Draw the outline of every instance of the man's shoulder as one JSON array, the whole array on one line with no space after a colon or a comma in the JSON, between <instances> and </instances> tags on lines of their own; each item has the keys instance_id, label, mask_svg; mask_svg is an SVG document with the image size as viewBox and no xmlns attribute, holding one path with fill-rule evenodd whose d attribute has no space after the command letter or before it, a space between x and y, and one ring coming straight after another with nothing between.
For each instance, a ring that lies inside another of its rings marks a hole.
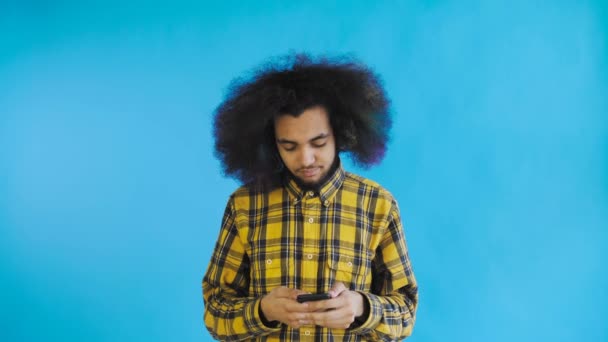
<instances>
[{"instance_id":1,"label":"man's shoulder","mask_svg":"<svg viewBox=\"0 0 608 342\"><path fill-rule=\"evenodd\" d=\"M235 197L250 196L255 194L256 193L255 188L249 185L245 184L240 186L233 191L230 197Z\"/></svg>"},{"instance_id":2,"label":"man's shoulder","mask_svg":"<svg viewBox=\"0 0 608 342\"><path fill-rule=\"evenodd\" d=\"M233 199L246 198L252 198L258 196L265 196L277 191L281 191L284 189L281 187L275 187L268 189L267 187L266 189L250 184L245 184L240 186L235 190L233 192L229 197Z\"/></svg>"},{"instance_id":3,"label":"man's shoulder","mask_svg":"<svg viewBox=\"0 0 608 342\"><path fill-rule=\"evenodd\" d=\"M364 188L368 190L376 193L380 196L384 197L388 199L393 200L392 194L385 188L377 182L368 178L355 174L351 172L345 172L344 187L348 189L357 189Z\"/></svg>"}]
</instances>

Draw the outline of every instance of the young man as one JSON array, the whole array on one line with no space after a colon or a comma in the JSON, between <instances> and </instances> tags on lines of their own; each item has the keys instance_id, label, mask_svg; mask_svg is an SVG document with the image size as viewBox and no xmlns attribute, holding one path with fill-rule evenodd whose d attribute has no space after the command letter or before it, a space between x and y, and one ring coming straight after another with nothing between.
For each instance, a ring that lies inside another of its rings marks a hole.
<instances>
[{"instance_id":1,"label":"young man","mask_svg":"<svg viewBox=\"0 0 608 342\"><path fill-rule=\"evenodd\" d=\"M399 340L412 334L418 298L418 290L408 254L397 203L389 192L374 182L343 170L339 157L340 152L349 153L354 162L366 167L378 163L384 155L390 122L388 101L377 77L366 67L351 60L314 59L296 54L266 65L247 79L240 79L232 84L228 98L217 108L214 125L216 154L222 163L225 173L236 177L244 184L230 196L215 249L203 280L204 320L212 336L220 340L297 341L344 341ZM301 302L300 294L327 294L325 299Z\"/></svg>"}]
</instances>

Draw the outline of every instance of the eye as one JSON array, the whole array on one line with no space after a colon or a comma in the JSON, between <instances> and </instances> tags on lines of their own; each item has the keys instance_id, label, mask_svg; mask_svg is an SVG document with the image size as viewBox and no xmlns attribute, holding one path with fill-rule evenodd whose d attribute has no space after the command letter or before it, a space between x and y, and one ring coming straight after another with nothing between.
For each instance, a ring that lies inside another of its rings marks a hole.
<instances>
[{"instance_id":1,"label":"eye","mask_svg":"<svg viewBox=\"0 0 608 342\"><path fill-rule=\"evenodd\" d=\"M311 145L316 148L320 148L325 146L327 142L327 139L316 139L311 142Z\"/></svg>"},{"instance_id":2,"label":"eye","mask_svg":"<svg viewBox=\"0 0 608 342\"><path fill-rule=\"evenodd\" d=\"M283 146L283 149L286 151L290 152L295 151L296 147L291 145L287 146Z\"/></svg>"}]
</instances>

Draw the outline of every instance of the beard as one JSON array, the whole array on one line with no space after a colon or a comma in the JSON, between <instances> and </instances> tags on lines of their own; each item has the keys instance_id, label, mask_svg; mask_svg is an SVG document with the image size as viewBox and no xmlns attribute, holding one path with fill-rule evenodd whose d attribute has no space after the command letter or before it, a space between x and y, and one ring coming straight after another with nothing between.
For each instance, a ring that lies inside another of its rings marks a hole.
<instances>
[{"instance_id":1,"label":"beard","mask_svg":"<svg viewBox=\"0 0 608 342\"><path fill-rule=\"evenodd\" d=\"M321 174L320 178L316 181L309 181L303 179L303 178L294 175L294 177L296 181L302 188L309 189L315 189L319 188L323 184L326 179L328 172Z\"/></svg>"},{"instance_id":2,"label":"beard","mask_svg":"<svg viewBox=\"0 0 608 342\"><path fill-rule=\"evenodd\" d=\"M298 176L294 175L291 171L288 170L289 176L295 181L298 186L304 190L311 190L318 191L327 181L334 173L340 165L340 161L337 155L333 161L329 170L326 170L317 181L307 181Z\"/></svg>"}]
</instances>

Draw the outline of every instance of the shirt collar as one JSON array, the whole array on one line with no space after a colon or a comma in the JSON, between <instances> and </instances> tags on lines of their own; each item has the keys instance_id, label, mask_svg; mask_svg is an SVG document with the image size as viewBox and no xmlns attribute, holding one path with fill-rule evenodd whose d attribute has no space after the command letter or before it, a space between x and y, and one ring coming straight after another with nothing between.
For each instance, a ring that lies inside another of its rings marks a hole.
<instances>
[{"instance_id":1,"label":"shirt collar","mask_svg":"<svg viewBox=\"0 0 608 342\"><path fill-rule=\"evenodd\" d=\"M286 179L285 186L289 194L292 204L298 204L309 191L314 191L314 193L319 195L322 205L328 206L333 199L338 189L342 186L345 176L345 172L342 167L341 163L338 159L338 165L330 176L326 178L325 182L318 187L317 190L307 189L302 188L294 178L293 176L287 176Z\"/></svg>"}]
</instances>

